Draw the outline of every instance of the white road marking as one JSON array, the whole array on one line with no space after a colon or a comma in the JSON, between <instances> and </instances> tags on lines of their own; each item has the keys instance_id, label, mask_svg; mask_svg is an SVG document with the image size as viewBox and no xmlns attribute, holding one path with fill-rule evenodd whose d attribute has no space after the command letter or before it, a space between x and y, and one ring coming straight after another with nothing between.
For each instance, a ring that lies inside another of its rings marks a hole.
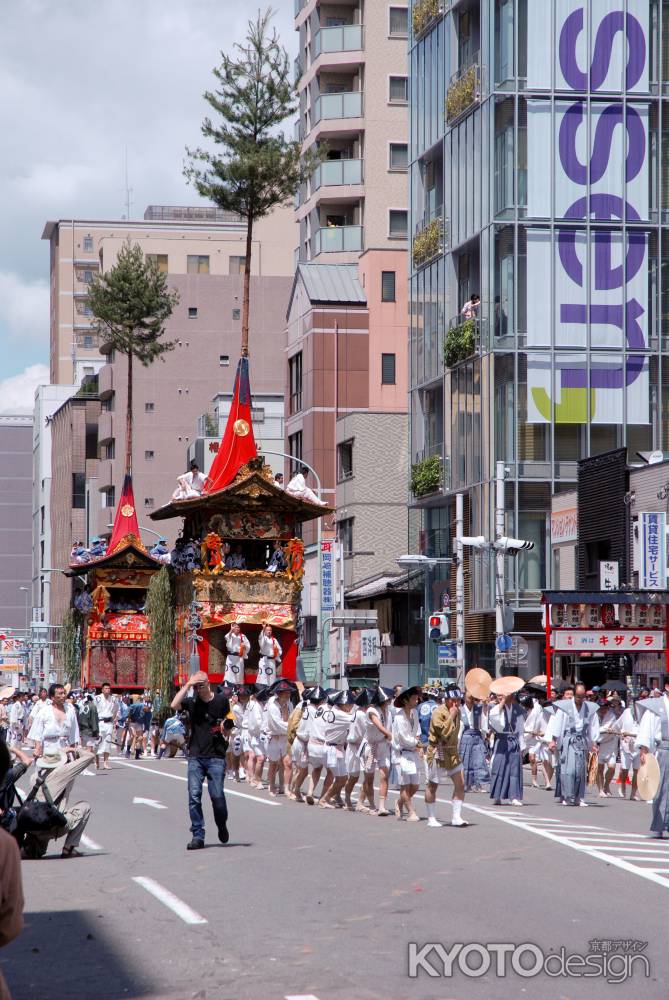
<instances>
[{"instance_id":1,"label":"white road marking","mask_svg":"<svg viewBox=\"0 0 669 1000\"><path fill-rule=\"evenodd\" d=\"M473 806L465 801L464 807L482 815L526 831L577 851L655 883L669 890L669 880L653 868L641 866L638 862L659 861L657 854L665 854L669 864L669 841L666 850L656 847L652 855L633 854L622 856L607 852L614 850L613 845L599 845L581 841L561 830L543 828L535 823L529 823L505 812ZM641 849L627 842L626 838L640 835L621 834L621 839L615 836L615 831L604 831L613 836L622 849L632 851ZM436 800L450 805L448 800Z\"/></svg>"},{"instance_id":2,"label":"white road marking","mask_svg":"<svg viewBox=\"0 0 669 1000\"><path fill-rule=\"evenodd\" d=\"M86 835L82 835L81 840L82 845L89 850L96 851L100 851L104 850L104 848Z\"/></svg>"},{"instance_id":3,"label":"white road marking","mask_svg":"<svg viewBox=\"0 0 669 1000\"><path fill-rule=\"evenodd\" d=\"M135 764L125 761L117 761L123 766L137 769L141 771L156 774L178 781L187 782L187 777L179 775L175 775L168 772L146 767L139 764ZM240 797L261 804L268 806L280 806L281 803L258 798L255 796L231 790L226 784L225 789L225 795Z\"/></svg>"},{"instance_id":4,"label":"white road marking","mask_svg":"<svg viewBox=\"0 0 669 1000\"><path fill-rule=\"evenodd\" d=\"M151 878L140 876L131 879L146 890L187 924L196 925L209 923L208 921L170 891Z\"/></svg>"},{"instance_id":5,"label":"white road marking","mask_svg":"<svg viewBox=\"0 0 669 1000\"><path fill-rule=\"evenodd\" d=\"M83 776L96 776L96 772L87 768L82 773Z\"/></svg>"},{"instance_id":6,"label":"white road marking","mask_svg":"<svg viewBox=\"0 0 669 1000\"><path fill-rule=\"evenodd\" d=\"M318 998L311 994L307 995L287 995L284 1000L318 1000Z\"/></svg>"},{"instance_id":7,"label":"white road marking","mask_svg":"<svg viewBox=\"0 0 669 1000\"><path fill-rule=\"evenodd\" d=\"M133 797L132 804L139 804L148 806L157 809L168 809L164 804L157 800L147 798L137 797Z\"/></svg>"}]
</instances>

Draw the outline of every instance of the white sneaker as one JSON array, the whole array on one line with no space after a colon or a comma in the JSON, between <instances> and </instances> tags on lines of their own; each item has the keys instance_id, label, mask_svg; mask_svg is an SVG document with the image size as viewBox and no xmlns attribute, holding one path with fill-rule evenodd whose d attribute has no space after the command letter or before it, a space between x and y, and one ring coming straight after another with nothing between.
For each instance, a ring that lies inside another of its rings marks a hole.
<instances>
[{"instance_id":1,"label":"white sneaker","mask_svg":"<svg viewBox=\"0 0 669 1000\"><path fill-rule=\"evenodd\" d=\"M579 801L579 806L582 807L588 807L589 805L588 803L583 800Z\"/></svg>"},{"instance_id":2,"label":"white sneaker","mask_svg":"<svg viewBox=\"0 0 669 1000\"><path fill-rule=\"evenodd\" d=\"M435 817L429 817L426 825L430 828L440 828L444 825L439 822Z\"/></svg>"},{"instance_id":3,"label":"white sneaker","mask_svg":"<svg viewBox=\"0 0 669 1000\"><path fill-rule=\"evenodd\" d=\"M451 822L451 826L460 827L464 827L469 825L467 821L461 818L459 819L453 819Z\"/></svg>"},{"instance_id":4,"label":"white sneaker","mask_svg":"<svg viewBox=\"0 0 669 1000\"><path fill-rule=\"evenodd\" d=\"M511 801L511 805L518 807L522 806L523 804L522 800L515 799Z\"/></svg>"}]
</instances>

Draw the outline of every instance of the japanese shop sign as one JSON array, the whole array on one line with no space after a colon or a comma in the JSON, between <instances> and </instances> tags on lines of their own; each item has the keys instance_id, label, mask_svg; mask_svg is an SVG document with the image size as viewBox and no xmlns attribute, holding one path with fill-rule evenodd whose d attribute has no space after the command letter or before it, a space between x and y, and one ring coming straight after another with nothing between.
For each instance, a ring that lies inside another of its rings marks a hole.
<instances>
[{"instance_id":1,"label":"japanese shop sign","mask_svg":"<svg viewBox=\"0 0 669 1000\"><path fill-rule=\"evenodd\" d=\"M643 590L666 589L667 581L666 564L667 560L666 551L666 514L662 512L641 512L639 516L639 535L640 557L639 588Z\"/></svg>"},{"instance_id":2,"label":"japanese shop sign","mask_svg":"<svg viewBox=\"0 0 669 1000\"><path fill-rule=\"evenodd\" d=\"M333 563L333 543L330 541L321 541L321 608L323 612L330 612L334 610Z\"/></svg>"},{"instance_id":3,"label":"japanese shop sign","mask_svg":"<svg viewBox=\"0 0 669 1000\"><path fill-rule=\"evenodd\" d=\"M578 630L563 630L554 632L552 636L553 648L557 651L586 651L590 652L601 651L611 652L620 651L660 651L664 649L664 633L659 631Z\"/></svg>"}]
</instances>

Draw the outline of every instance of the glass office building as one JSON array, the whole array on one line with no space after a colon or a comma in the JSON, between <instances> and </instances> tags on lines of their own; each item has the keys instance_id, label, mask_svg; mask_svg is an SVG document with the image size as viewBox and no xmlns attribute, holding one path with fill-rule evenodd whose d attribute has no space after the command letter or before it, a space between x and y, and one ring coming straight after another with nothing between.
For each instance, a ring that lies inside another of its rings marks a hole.
<instances>
[{"instance_id":1,"label":"glass office building","mask_svg":"<svg viewBox=\"0 0 669 1000\"><path fill-rule=\"evenodd\" d=\"M658 0L414 0L410 49L411 314L410 359L412 460L415 466L436 455L442 458L441 490L433 487L414 499L414 524L427 554L448 555L453 528L452 501L456 490L466 494L466 533L494 536L494 472L497 459L507 464L506 533L535 541L535 550L508 568L505 592L530 632L537 627L540 588L549 585L550 496L575 484L578 459L626 445L631 460L638 452L669 451L669 269L669 1ZM468 611L480 614L474 637L489 648L494 597L490 562L472 558L468 568ZM479 307L462 315L474 292L480 296Z\"/></svg>"}]
</instances>

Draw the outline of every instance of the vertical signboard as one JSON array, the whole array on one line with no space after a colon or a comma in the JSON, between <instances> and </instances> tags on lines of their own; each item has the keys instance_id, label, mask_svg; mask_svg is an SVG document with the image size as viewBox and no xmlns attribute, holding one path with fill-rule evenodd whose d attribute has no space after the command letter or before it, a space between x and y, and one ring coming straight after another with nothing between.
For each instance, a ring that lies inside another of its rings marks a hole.
<instances>
[{"instance_id":1,"label":"vertical signboard","mask_svg":"<svg viewBox=\"0 0 669 1000\"><path fill-rule=\"evenodd\" d=\"M528 229L527 288L546 290L544 295L528 295L527 334L528 359L527 368L528 423L649 424L649 359L638 353L648 349L648 233L640 228L624 230L623 224L649 222L651 149L648 104L643 98L649 94L649 0L536 0L528 3L528 89L538 95L528 99L528 219L556 221L556 229ZM570 353L556 355L553 371L546 348L570 348ZM539 93L554 86L562 95L554 102ZM554 9L555 31L552 49L550 23ZM587 228L589 222L608 224L593 231Z\"/></svg>"},{"instance_id":2,"label":"vertical signboard","mask_svg":"<svg viewBox=\"0 0 669 1000\"><path fill-rule=\"evenodd\" d=\"M331 541L321 541L321 608L322 612L332 612L335 607L334 601L333 558L333 547L334 543Z\"/></svg>"},{"instance_id":3,"label":"vertical signboard","mask_svg":"<svg viewBox=\"0 0 669 1000\"><path fill-rule=\"evenodd\" d=\"M639 589L644 590L666 590L667 578L666 535L666 514L662 512L641 512L639 516L639 540L640 552Z\"/></svg>"}]
</instances>

